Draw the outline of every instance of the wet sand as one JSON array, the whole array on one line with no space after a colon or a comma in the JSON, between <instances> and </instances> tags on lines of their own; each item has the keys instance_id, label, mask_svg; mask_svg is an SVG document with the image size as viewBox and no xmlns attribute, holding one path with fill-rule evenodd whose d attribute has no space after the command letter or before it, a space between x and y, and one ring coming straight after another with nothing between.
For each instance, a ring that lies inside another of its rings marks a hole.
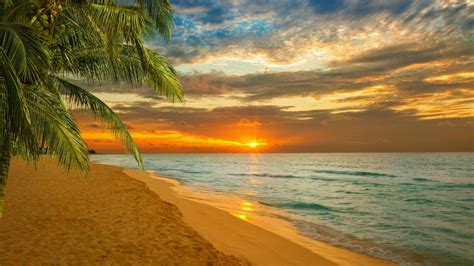
<instances>
[{"instance_id":1,"label":"wet sand","mask_svg":"<svg viewBox=\"0 0 474 266\"><path fill-rule=\"evenodd\" d=\"M203 197L201 193L184 188L175 180L159 177L148 172L124 168L124 172L130 176L147 184L150 189L160 195L162 199L175 205L182 212L184 221L189 224L201 235L212 243L221 251L247 260L257 265L394 265L390 262L333 246L301 236L289 222L281 219L273 219L268 216L254 216L250 213L242 211L249 208L258 208L255 204L241 199L228 196L222 196L206 193ZM240 210L230 211L229 205L236 205ZM217 208L210 206L207 202L212 202Z\"/></svg>"}]
</instances>

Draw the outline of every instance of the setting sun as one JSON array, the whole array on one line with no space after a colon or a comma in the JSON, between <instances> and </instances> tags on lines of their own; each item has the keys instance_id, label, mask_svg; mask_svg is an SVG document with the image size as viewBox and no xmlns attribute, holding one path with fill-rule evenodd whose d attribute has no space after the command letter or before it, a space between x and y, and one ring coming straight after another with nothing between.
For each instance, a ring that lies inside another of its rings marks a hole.
<instances>
[{"instance_id":1,"label":"setting sun","mask_svg":"<svg viewBox=\"0 0 474 266\"><path fill-rule=\"evenodd\" d=\"M249 142L247 145L252 148L255 148L260 144L255 141L251 141L253 142Z\"/></svg>"},{"instance_id":2,"label":"setting sun","mask_svg":"<svg viewBox=\"0 0 474 266\"><path fill-rule=\"evenodd\" d=\"M257 140L253 140L249 142L245 144L243 144L253 149L258 148L256 147L267 145L267 143L263 141Z\"/></svg>"}]
</instances>

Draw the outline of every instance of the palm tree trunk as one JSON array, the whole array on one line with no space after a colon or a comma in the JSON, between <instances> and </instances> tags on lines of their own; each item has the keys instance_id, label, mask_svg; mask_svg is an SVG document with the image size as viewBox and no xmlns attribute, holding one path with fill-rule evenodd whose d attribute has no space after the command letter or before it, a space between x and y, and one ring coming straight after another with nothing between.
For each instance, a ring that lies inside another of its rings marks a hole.
<instances>
[{"instance_id":1,"label":"palm tree trunk","mask_svg":"<svg viewBox=\"0 0 474 266\"><path fill-rule=\"evenodd\" d=\"M10 136L8 134L4 140L1 147L0 156L0 219L2 218L3 214L4 201L7 178L9 170L10 163L12 155L12 140Z\"/></svg>"}]
</instances>

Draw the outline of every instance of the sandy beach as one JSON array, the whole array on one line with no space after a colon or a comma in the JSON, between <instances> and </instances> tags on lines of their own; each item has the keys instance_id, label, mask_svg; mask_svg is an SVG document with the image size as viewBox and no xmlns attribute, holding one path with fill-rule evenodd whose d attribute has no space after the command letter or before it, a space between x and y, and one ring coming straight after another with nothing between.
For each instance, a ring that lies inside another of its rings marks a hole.
<instances>
[{"instance_id":1,"label":"sandy beach","mask_svg":"<svg viewBox=\"0 0 474 266\"><path fill-rule=\"evenodd\" d=\"M48 263L117 263L177 265L384 265L388 262L315 241L290 239L240 219L223 210L184 197L173 189L177 184L154 177L147 172L97 164L91 164L89 177L85 178L74 172L67 173L51 159L42 159L35 167L20 160L14 160L10 172L7 191L4 219L0 221L0 264Z\"/></svg>"}]
</instances>

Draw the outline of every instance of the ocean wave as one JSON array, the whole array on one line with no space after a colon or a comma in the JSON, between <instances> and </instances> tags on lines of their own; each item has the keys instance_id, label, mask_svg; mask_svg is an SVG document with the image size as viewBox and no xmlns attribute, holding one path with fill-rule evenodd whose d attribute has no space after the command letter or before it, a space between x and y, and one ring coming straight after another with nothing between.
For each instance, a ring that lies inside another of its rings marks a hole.
<instances>
[{"instance_id":1,"label":"ocean wave","mask_svg":"<svg viewBox=\"0 0 474 266\"><path fill-rule=\"evenodd\" d=\"M433 203L433 201L428 199L418 198L408 198L410 199L406 199L403 201L408 202L423 203Z\"/></svg>"},{"instance_id":2,"label":"ocean wave","mask_svg":"<svg viewBox=\"0 0 474 266\"><path fill-rule=\"evenodd\" d=\"M329 211L333 211L333 209L329 207L320 204L314 203L296 202L292 202L274 203L260 202L261 204L274 207L285 208L295 209L304 210L316 210Z\"/></svg>"},{"instance_id":3,"label":"ocean wave","mask_svg":"<svg viewBox=\"0 0 474 266\"><path fill-rule=\"evenodd\" d=\"M460 184L462 183L456 184L458 183L446 183L438 185L435 187L446 188L474 188L474 183Z\"/></svg>"},{"instance_id":4,"label":"ocean wave","mask_svg":"<svg viewBox=\"0 0 474 266\"><path fill-rule=\"evenodd\" d=\"M175 171L187 174L210 174L213 172L205 171L199 171L187 170L176 168L156 168L156 171Z\"/></svg>"},{"instance_id":5,"label":"ocean wave","mask_svg":"<svg viewBox=\"0 0 474 266\"><path fill-rule=\"evenodd\" d=\"M415 187L413 188L419 187L424 189L422 190L431 190L450 189L467 189L474 188L474 183L442 183L438 181L434 181L435 183L430 185L428 181L423 181L421 182L412 183L408 182L403 182L399 183L399 185L408 186Z\"/></svg>"},{"instance_id":6,"label":"ocean wave","mask_svg":"<svg viewBox=\"0 0 474 266\"><path fill-rule=\"evenodd\" d=\"M397 177L394 175L387 174L381 173L372 172L360 171L352 171L334 170L316 170L313 172L320 173L330 174L343 175L359 176L372 177Z\"/></svg>"},{"instance_id":7,"label":"ocean wave","mask_svg":"<svg viewBox=\"0 0 474 266\"><path fill-rule=\"evenodd\" d=\"M391 261L401 265L423 265L422 261L428 262L424 258L418 260L413 257L419 257L419 254L407 254L405 252L386 246L379 244L371 243L367 241L364 241L355 237L341 232L323 225L301 220L293 220L292 222L304 236L320 241L328 243L332 245L349 249L359 253L367 254L367 255Z\"/></svg>"},{"instance_id":8,"label":"ocean wave","mask_svg":"<svg viewBox=\"0 0 474 266\"><path fill-rule=\"evenodd\" d=\"M339 179L331 178L321 177L313 176L309 178L313 180L324 181L342 181Z\"/></svg>"},{"instance_id":9,"label":"ocean wave","mask_svg":"<svg viewBox=\"0 0 474 266\"><path fill-rule=\"evenodd\" d=\"M337 190L339 191L335 191L339 193L352 194L363 194L363 193L356 191L341 190Z\"/></svg>"},{"instance_id":10,"label":"ocean wave","mask_svg":"<svg viewBox=\"0 0 474 266\"><path fill-rule=\"evenodd\" d=\"M422 182L440 182L438 181L429 179L417 177L418 178L414 178L411 180L415 181Z\"/></svg>"},{"instance_id":11,"label":"ocean wave","mask_svg":"<svg viewBox=\"0 0 474 266\"><path fill-rule=\"evenodd\" d=\"M269 174L264 173L260 174L230 174L228 175L235 176L247 176L262 177L279 178L301 178L303 177L292 175L287 175Z\"/></svg>"},{"instance_id":12,"label":"ocean wave","mask_svg":"<svg viewBox=\"0 0 474 266\"><path fill-rule=\"evenodd\" d=\"M474 198L464 198L460 199L460 201L469 202L474 202Z\"/></svg>"}]
</instances>

